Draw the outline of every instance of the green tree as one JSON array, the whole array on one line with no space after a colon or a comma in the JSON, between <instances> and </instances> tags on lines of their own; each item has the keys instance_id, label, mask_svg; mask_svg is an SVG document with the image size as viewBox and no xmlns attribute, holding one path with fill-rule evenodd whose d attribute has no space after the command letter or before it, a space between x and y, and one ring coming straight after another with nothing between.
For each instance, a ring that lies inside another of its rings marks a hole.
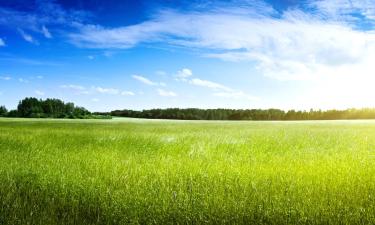
<instances>
[{"instance_id":1,"label":"green tree","mask_svg":"<svg viewBox=\"0 0 375 225\"><path fill-rule=\"evenodd\" d=\"M31 98L26 98L20 101L17 108L19 116L24 117L39 117L43 116L42 102L36 98L30 97Z\"/></svg>"},{"instance_id":2,"label":"green tree","mask_svg":"<svg viewBox=\"0 0 375 225\"><path fill-rule=\"evenodd\" d=\"M6 116L6 115L8 111L5 106L0 106L0 116Z\"/></svg>"}]
</instances>

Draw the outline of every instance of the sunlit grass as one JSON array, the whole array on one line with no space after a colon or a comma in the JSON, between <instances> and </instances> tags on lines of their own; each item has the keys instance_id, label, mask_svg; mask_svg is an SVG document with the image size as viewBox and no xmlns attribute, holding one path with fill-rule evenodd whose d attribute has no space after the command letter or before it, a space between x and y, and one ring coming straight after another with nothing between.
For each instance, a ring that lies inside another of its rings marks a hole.
<instances>
[{"instance_id":1,"label":"sunlit grass","mask_svg":"<svg viewBox=\"0 0 375 225\"><path fill-rule=\"evenodd\" d=\"M120 120L102 121L3 119L0 123L0 224L125 224L129 223L182 224L192 223L265 224L375 224L375 121L291 122L192 122L134 120Z\"/></svg>"}]
</instances>

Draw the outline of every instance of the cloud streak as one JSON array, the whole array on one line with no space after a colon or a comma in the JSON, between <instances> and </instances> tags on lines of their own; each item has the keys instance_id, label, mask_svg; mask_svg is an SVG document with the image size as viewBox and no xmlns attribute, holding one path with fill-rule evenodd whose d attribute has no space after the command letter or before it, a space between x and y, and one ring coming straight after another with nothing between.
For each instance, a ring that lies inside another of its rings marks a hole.
<instances>
[{"instance_id":1,"label":"cloud streak","mask_svg":"<svg viewBox=\"0 0 375 225\"><path fill-rule=\"evenodd\" d=\"M192 70L186 68L177 72L177 81L181 81L187 83L191 85L197 86L209 89L209 90L214 91L213 96L220 97L236 99L257 100L260 98L253 96L247 94L242 91L231 88L219 83L211 81L198 78L193 78L193 74Z\"/></svg>"},{"instance_id":2,"label":"cloud streak","mask_svg":"<svg viewBox=\"0 0 375 225\"><path fill-rule=\"evenodd\" d=\"M157 89L158 95L165 97L176 97L177 95L176 93L172 91L168 91L163 89Z\"/></svg>"},{"instance_id":3,"label":"cloud streak","mask_svg":"<svg viewBox=\"0 0 375 225\"><path fill-rule=\"evenodd\" d=\"M34 39L31 35L27 33L23 30L22 29L18 29L18 31L24 40L30 43L38 45L39 44L37 40Z\"/></svg>"},{"instance_id":4,"label":"cloud streak","mask_svg":"<svg viewBox=\"0 0 375 225\"><path fill-rule=\"evenodd\" d=\"M175 75L177 81L187 81L187 79L193 75L192 71L191 70L187 68L182 68L184 69L179 70L176 75L176 77Z\"/></svg>"},{"instance_id":5,"label":"cloud streak","mask_svg":"<svg viewBox=\"0 0 375 225\"><path fill-rule=\"evenodd\" d=\"M12 79L10 76L0 76L0 80L3 80L8 81Z\"/></svg>"},{"instance_id":6,"label":"cloud streak","mask_svg":"<svg viewBox=\"0 0 375 225\"><path fill-rule=\"evenodd\" d=\"M134 92L130 91L122 91L121 94L123 96L133 96L136 94Z\"/></svg>"},{"instance_id":7,"label":"cloud streak","mask_svg":"<svg viewBox=\"0 0 375 225\"><path fill-rule=\"evenodd\" d=\"M322 74L324 70L333 70L342 66L350 66L363 64L375 57L375 32L366 30L356 29L356 21L346 15L359 10L367 20L373 20L374 9L369 2L352 1L352 5L346 4L344 0L336 0L336 5L327 1L313 1L308 5L312 10L307 12L297 8L286 10L273 17L264 12L247 11L240 7L234 8L203 11L191 11L183 12L171 10L160 11L149 20L135 25L115 28L108 28L96 25L84 26L79 32L70 36L72 42L82 47L105 48L130 48L142 43L166 43L172 46L180 46L203 49L203 56L217 58L228 61L246 61L255 62L257 70L266 77L281 80L304 80L314 78ZM186 79L184 73L180 70L179 79Z\"/></svg>"},{"instance_id":8,"label":"cloud streak","mask_svg":"<svg viewBox=\"0 0 375 225\"><path fill-rule=\"evenodd\" d=\"M96 87L95 86L91 88L96 92L103 94L105 94L116 95L120 93L120 91L119 90L114 88L110 88Z\"/></svg>"},{"instance_id":9,"label":"cloud streak","mask_svg":"<svg viewBox=\"0 0 375 225\"><path fill-rule=\"evenodd\" d=\"M52 35L48 29L44 26L43 25L41 30L43 34L46 38L52 38Z\"/></svg>"},{"instance_id":10,"label":"cloud streak","mask_svg":"<svg viewBox=\"0 0 375 225\"><path fill-rule=\"evenodd\" d=\"M145 77L138 75L132 75L132 78L144 84L152 86L156 86L158 85L157 83L152 81Z\"/></svg>"},{"instance_id":11,"label":"cloud streak","mask_svg":"<svg viewBox=\"0 0 375 225\"><path fill-rule=\"evenodd\" d=\"M143 76L139 75L132 75L132 78L144 84L151 86L166 86L166 84L162 82L156 82L152 81L149 79Z\"/></svg>"},{"instance_id":12,"label":"cloud streak","mask_svg":"<svg viewBox=\"0 0 375 225\"><path fill-rule=\"evenodd\" d=\"M198 78L194 78L189 81L190 84L198 86L205 87L216 90L231 91L232 91L232 89L221 84L206 80L203 80Z\"/></svg>"},{"instance_id":13,"label":"cloud streak","mask_svg":"<svg viewBox=\"0 0 375 225\"><path fill-rule=\"evenodd\" d=\"M69 84L67 85L60 85L60 88L75 90L81 91L87 89L84 87L79 85Z\"/></svg>"},{"instance_id":14,"label":"cloud streak","mask_svg":"<svg viewBox=\"0 0 375 225\"><path fill-rule=\"evenodd\" d=\"M44 92L39 90L35 90L35 92L34 93L39 96L43 96L46 94Z\"/></svg>"},{"instance_id":15,"label":"cloud streak","mask_svg":"<svg viewBox=\"0 0 375 225\"><path fill-rule=\"evenodd\" d=\"M97 86L92 86L88 88L80 85L72 84L67 84L63 85L58 86L63 89L70 90L77 94L89 95L96 94L114 95L129 96L133 96L136 94L135 93L131 91L127 91L114 88L110 88Z\"/></svg>"}]
</instances>

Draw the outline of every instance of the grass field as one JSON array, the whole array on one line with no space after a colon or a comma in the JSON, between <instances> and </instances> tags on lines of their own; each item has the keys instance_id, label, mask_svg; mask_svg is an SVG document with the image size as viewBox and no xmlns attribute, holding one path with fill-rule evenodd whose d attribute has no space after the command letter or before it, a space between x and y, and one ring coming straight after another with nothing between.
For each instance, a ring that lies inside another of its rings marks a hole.
<instances>
[{"instance_id":1,"label":"grass field","mask_svg":"<svg viewBox=\"0 0 375 225\"><path fill-rule=\"evenodd\" d=\"M206 224L375 224L375 121L249 122L205 122L129 120L56 120L0 119L0 224Z\"/></svg>"}]
</instances>

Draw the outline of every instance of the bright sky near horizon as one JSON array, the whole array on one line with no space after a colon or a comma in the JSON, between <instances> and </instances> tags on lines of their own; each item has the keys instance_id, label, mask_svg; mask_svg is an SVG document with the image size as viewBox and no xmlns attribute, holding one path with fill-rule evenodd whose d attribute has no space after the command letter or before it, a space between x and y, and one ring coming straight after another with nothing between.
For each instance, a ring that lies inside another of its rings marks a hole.
<instances>
[{"instance_id":1,"label":"bright sky near horizon","mask_svg":"<svg viewBox=\"0 0 375 225\"><path fill-rule=\"evenodd\" d=\"M117 109L140 109L173 107L224 108L248 108L319 109L361 107L375 107L375 0L253 0L208 1L158 0L106 0L0 0L0 105L5 105L10 109L15 108L20 99L30 96L41 98L59 98L65 101L70 101L94 111L107 111Z\"/></svg>"}]
</instances>

